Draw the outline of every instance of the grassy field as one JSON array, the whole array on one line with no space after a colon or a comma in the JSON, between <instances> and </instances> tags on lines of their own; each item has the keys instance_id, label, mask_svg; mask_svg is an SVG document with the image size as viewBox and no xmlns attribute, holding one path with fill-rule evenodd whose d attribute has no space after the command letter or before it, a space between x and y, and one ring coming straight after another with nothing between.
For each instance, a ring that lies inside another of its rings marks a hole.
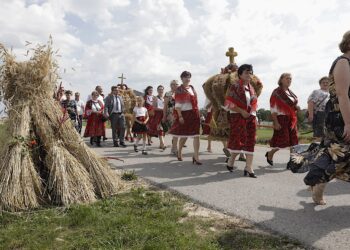
<instances>
[{"instance_id":1,"label":"grassy field","mask_svg":"<svg viewBox=\"0 0 350 250\"><path fill-rule=\"evenodd\" d=\"M122 176L129 187L120 194L110 199L102 200L92 204L76 205L69 207L47 207L37 210L19 213L10 213L0 210L0 249L110 249L258 249L303 249L300 244L287 238L270 234L259 230L237 218L224 215L214 211L197 213L187 209L188 205L195 206L204 210L208 210L192 203L176 195L148 186L140 186L135 173L127 173ZM0 125L0 147L4 146L4 142L8 137L5 125Z\"/></svg>"},{"instance_id":2,"label":"grassy field","mask_svg":"<svg viewBox=\"0 0 350 250\"><path fill-rule=\"evenodd\" d=\"M0 214L0 249L294 249L301 246L297 243L286 238L275 236L257 231L249 226L222 218L206 218L195 216L189 216L184 209L185 200L169 193L140 188L119 195L111 199L100 201L90 205L78 205L67 208L48 208L27 213L19 213L15 214L5 213Z\"/></svg>"},{"instance_id":3,"label":"grassy field","mask_svg":"<svg viewBox=\"0 0 350 250\"><path fill-rule=\"evenodd\" d=\"M257 129L257 143L262 144L267 144L270 139L271 139L273 134L273 130L271 129ZM298 137L300 143L310 143L312 140L313 133L312 132L310 133L304 134L309 131L299 131Z\"/></svg>"}]
</instances>

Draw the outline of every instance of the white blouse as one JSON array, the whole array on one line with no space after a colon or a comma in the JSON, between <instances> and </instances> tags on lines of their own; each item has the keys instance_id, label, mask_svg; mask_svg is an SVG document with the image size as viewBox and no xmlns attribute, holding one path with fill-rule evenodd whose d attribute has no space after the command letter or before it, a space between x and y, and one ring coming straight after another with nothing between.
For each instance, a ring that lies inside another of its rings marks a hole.
<instances>
[{"instance_id":1,"label":"white blouse","mask_svg":"<svg viewBox=\"0 0 350 250\"><path fill-rule=\"evenodd\" d=\"M133 111L136 117L145 117L147 112L147 109L144 107L136 107L138 106L134 107Z\"/></svg>"},{"instance_id":2,"label":"white blouse","mask_svg":"<svg viewBox=\"0 0 350 250\"><path fill-rule=\"evenodd\" d=\"M157 97L157 108L162 109L164 108L164 99L161 99Z\"/></svg>"},{"instance_id":3,"label":"white blouse","mask_svg":"<svg viewBox=\"0 0 350 250\"><path fill-rule=\"evenodd\" d=\"M175 108L180 108L182 112L183 111L193 110L191 109L193 109L192 104L191 102L186 102L184 103L175 103ZM190 95L194 96L194 93L191 87L187 88L186 89L189 93Z\"/></svg>"}]
</instances>

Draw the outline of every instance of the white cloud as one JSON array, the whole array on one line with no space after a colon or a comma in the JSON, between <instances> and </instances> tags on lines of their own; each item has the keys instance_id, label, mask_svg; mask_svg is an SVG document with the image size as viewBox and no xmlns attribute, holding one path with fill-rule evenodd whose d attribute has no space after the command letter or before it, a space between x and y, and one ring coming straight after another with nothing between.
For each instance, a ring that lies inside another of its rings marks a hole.
<instances>
[{"instance_id":1,"label":"white cloud","mask_svg":"<svg viewBox=\"0 0 350 250\"><path fill-rule=\"evenodd\" d=\"M144 0L134 1L124 0L80 1L66 0L58 1L52 0L12 1L0 0L0 41L19 50L23 55L25 40L44 43L52 33L55 45L61 49L62 59L60 59L61 66L68 70L62 76L68 87L81 92L85 96L98 84L103 83L105 89L117 81L117 77L123 72L127 78L127 82L140 91L148 85L166 84L178 76L184 70L190 70L193 74L193 82L200 95L201 103L204 104L204 95L201 89L201 84L212 75L219 72L228 62L225 53L228 47L233 46L238 52L237 63L252 63L256 73L262 80L265 86L264 91L259 101L261 107L267 108L270 96L280 74L287 71L293 73L293 83L292 88L300 98L301 106L305 108L307 95L317 86L317 80L322 76L327 74L332 61L339 53L337 45L343 33L349 29L350 17L350 3L345 0L314 0L306 1L270 0L266 1L250 0L198 0L192 1L170 0ZM71 71L72 66L77 71Z\"/></svg>"}]
</instances>

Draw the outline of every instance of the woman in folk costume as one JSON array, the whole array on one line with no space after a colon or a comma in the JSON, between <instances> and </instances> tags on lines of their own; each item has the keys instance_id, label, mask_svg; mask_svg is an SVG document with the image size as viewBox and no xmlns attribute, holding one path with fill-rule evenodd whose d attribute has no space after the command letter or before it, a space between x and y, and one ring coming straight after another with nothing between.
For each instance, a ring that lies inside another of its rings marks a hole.
<instances>
[{"instance_id":1,"label":"woman in folk costume","mask_svg":"<svg viewBox=\"0 0 350 250\"><path fill-rule=\"evenodd\" d=\"M339 47L343 54L334 60L329 73L329 88L330 98L326 105L325 114L325 135L316 152L309 150L309 154L305 155L301 154L293 154L291 160L288 164L289 168L294 172L309 172L304 179L305 184L310 186L313 193L312 197L315 203L321 205L326 204L323 198L323 195L326 184L334 178L350 182L350 30L344 34L344 35ZM316 155L314 159L309 160L311 154Z\"/></svg>"},{"instance_id":2,"label":"woman in folk costume","mask_svg":"<svg viewBox=\"0 0 350 250\"><path fill-rule=\"evenodd\" d=\"M225 101L225 106L230 112L229 119L231 130L227 148L231 152L231 156L228 162L227 169L232 173L234 169L234 163L236 156L242 153L246 153L246 166L244 170L244 176L248 176L252 178L257 178L252 167L254 148L256 141L256 120L257 96L253 87L250 83L251 79L251 74L253 74L253 67L247 64L243 64L238 69L238 73L239 81L231 85L231 86L227 93Z\"/></svg>"},{"instance_id":3,"label":"woman in folk costume","mask_svg":"<svg viewBox=\"0 0 350 250\"><path fill-rule=\"evenodd\" d=\"M161 84L157 88L158 95L153 99L153 103L152 106L154 110L154 115L148 124L148 135L152 137L158 137L160 141L160 145L159 148L163 150L165 150L164 139L164 130L162 124L163 115L164 103L164 88Z\"/></svg>"},{"instance_id":4,"label":"woman in folk costume","mask_svg":"<svg viewBox=\"0 0 350 250\"><path fill-rule=\"evenodd\" d=\"M133 110L134 122L132 128L132 132L137 135L137 137L134 146L134 151L138 153L138 144L141 139L143 140L142 155L147 155L148 154L146 150L146 141L148 129L147 127L147 123L149 118L147 108L143 107L144 101L142 97L138 96L136 99L136 105Z\"/></svg>"},{"instance_id":5,"label":"woman in folk costume","mask_svg":"<svg viewBox=\"0 0 350 250\"><path fill-rule=\"evenodd\" d=\"M155 97L153 95L153 88L152 86L148 86L145 90L144 93L144 105L148 112L149 116L149 122L147 123L151 123L155 113L154 112L153 102ZM151 145L152 141L151 142L151 138L148 134L147 138L149 147Z\"/></svg>"},{"instance_id":6,"label":"woman in folk costume","mask_svg":"<svg viewBox=\"0 0 350 250\"><path fill-rule=\"evenodd\" d=\"M191 73L187 71L183 71L181 75L182 84L176 89L175 96L175 110L176 110L174 123L169 133L180 138L178 152L178 160L181 161L183 160L182 155L182 149L188 137L192 137L193 139L194 154L192 158L192 163L198 165L203 165L199 160L199 150L200 142L199 138L200 124L200 118L199 113L197 96L196 92L194 88L190 83L191 79Z\"/></svg>"},{"instance_id":7,"label":"woman in folk costume","mask_svg":"<svg viewBox=\"0 0 350 250\"><path fill-rule=\"evenodd\" d=\"M175 93L178 86L178 84L177 80L173 80L170 82L170 86L171 90L165 94L164 101L163 120L163 124L167 124L168 128L171 128L175 118L174 119L175 99ZM172 141L171 154L177 155L177 150L178 138L175 136L173 136Z\"/></svg>"},{"instance_id":8,"label":"woman in folk costume","mask_svg":"<svg viewBox=\"0 0 350 250\"><path fill-rule=\"evenodd\" d=\"M297 111L300 109L298 105L298 99L296 95L289 89L292 81L292 77L290 73L283 73L280 77L278 83L279 87L274 90L270 98L270 102L271 114L273 122L274 131L273 132L273 136L270 142L271 150L265 154L268 163L272 166L273 164L273 156L279 149L284 148L291 147L298 144L297 125Z\"/></svg>"},{"instance_id":9,"label":"woman in folk costume","mask_svg":"<svg viewBox=\"0 0 350 250\"><path fill-rule=\"evenodd\" d=\"M98 100L99 94L97 91L93 91L91 95L92 99L87 102L85 108L85 115L87 118L87 123L86 128L84 133L84 137L90 137L90 144L92 145L95 139L97 147L101 147L101 137L105 137L105 129L103 117L104 106L102 102Z\"/></svg>"}]
</instances>

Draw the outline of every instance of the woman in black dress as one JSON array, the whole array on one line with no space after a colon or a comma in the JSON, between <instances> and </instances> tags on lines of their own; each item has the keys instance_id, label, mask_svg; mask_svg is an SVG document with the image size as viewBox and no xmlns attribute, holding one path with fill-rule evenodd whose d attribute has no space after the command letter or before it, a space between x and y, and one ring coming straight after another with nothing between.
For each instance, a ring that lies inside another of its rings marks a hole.
<instances>
[{"instance_id":1,"label":"woman in black dress","mask_svg":"<svg viewBox=\"0 0 350 250\"><path fill-rule=\"evenodd\" d=\"M332 65L329 73L330 87L329 85L330 98L326 105L325 135L316 153L312 150L310 151L316 158L310 162L309 155L292 155L291 160L287 166L294 172L309 171L304 180L305 184L311 186L313 193L313 199L316 204L324 205L323 193L327 182L335 178L350 182L350 30L344 34L344 35L339 47L343 54L336 59Z\"/></svg>"}]
</instances>

